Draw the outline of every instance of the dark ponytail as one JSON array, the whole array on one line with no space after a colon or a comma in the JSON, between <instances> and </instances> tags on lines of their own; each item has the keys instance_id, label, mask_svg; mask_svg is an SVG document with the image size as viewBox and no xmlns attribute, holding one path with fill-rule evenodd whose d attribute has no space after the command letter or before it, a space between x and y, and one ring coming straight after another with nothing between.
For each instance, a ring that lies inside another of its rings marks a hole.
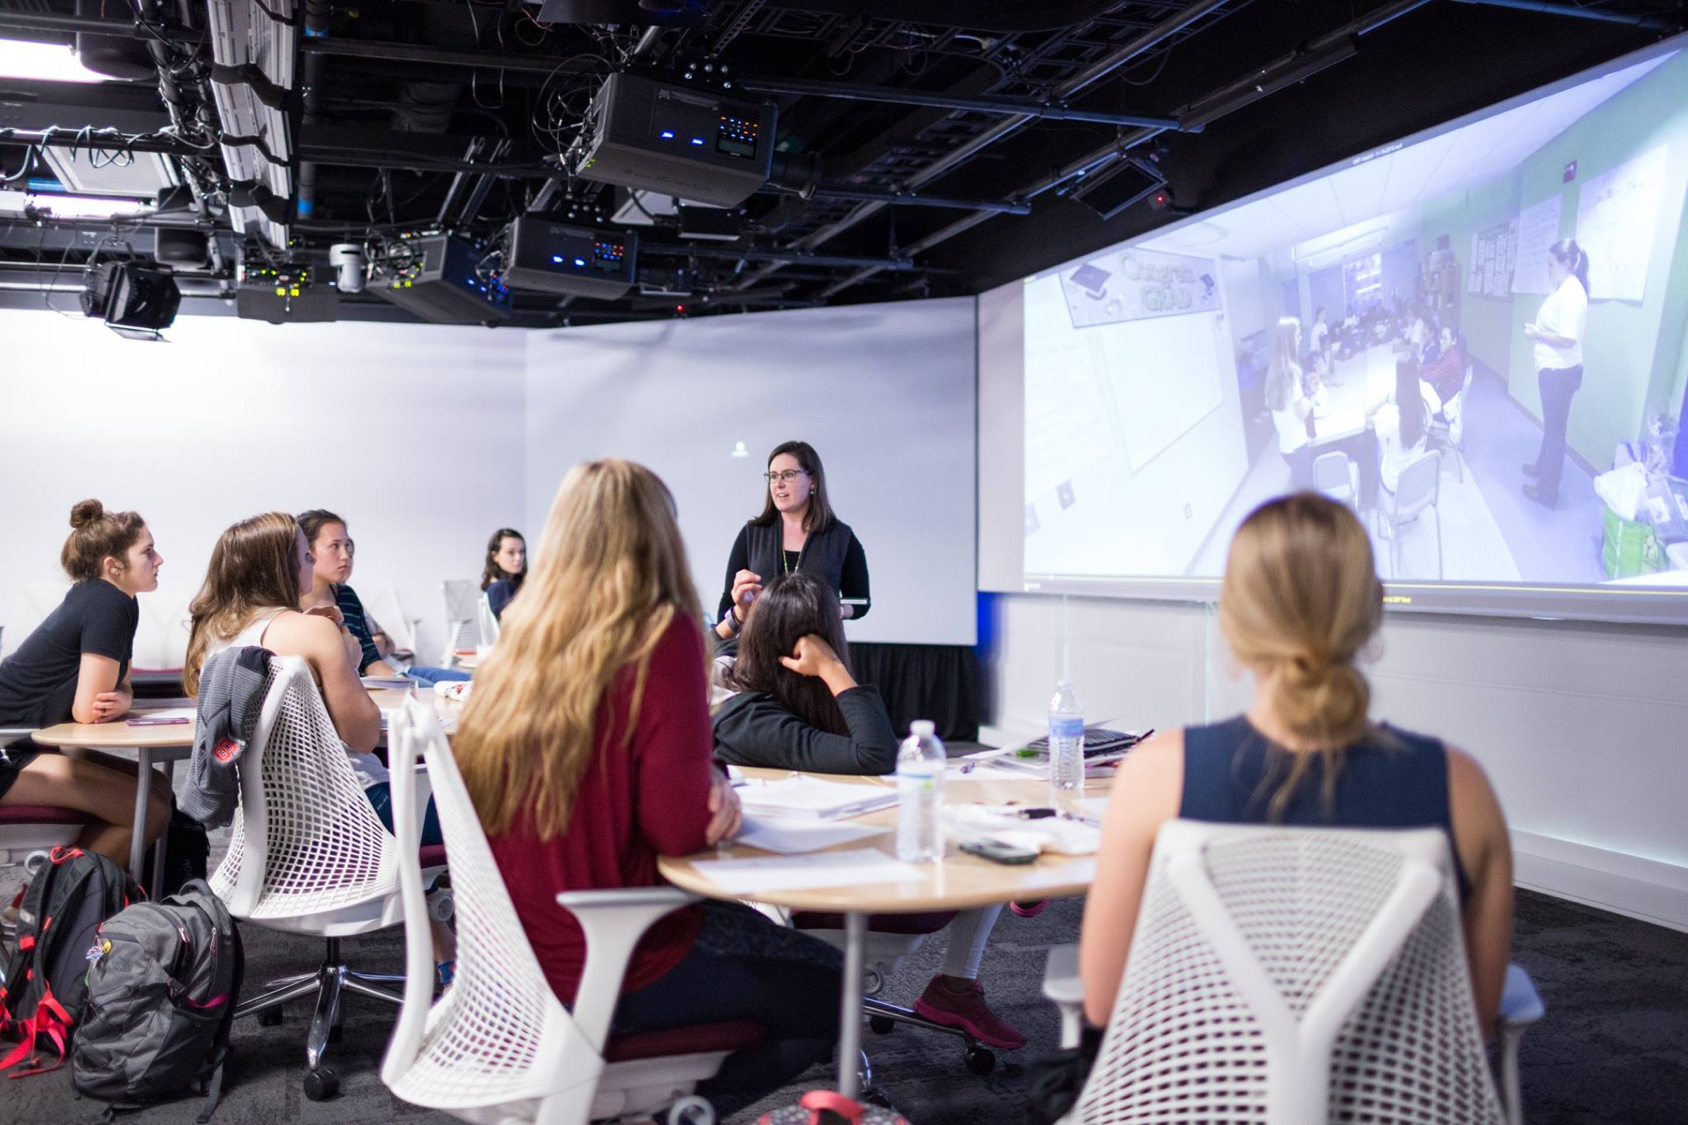
<instances>
[{"instance_id":1,"label":"dark ponytail","mask_svg":"<svg viewBox=\"0 0 1688 1125\"><path fill-rule=\"evenodd\" d=\"M1578 279L1586 294L1588 287L1588 256L1574 239L1561 239L1550 246L1549 251L1567 270L1570 274Z\"/></svg>"}]
</instances>

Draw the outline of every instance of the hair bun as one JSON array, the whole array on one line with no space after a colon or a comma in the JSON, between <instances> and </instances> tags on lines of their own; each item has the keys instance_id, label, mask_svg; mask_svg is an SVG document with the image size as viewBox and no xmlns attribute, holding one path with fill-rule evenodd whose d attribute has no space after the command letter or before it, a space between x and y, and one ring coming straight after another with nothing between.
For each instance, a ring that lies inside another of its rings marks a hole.
<instances>
[{"instance_id":1,"label":"hair bun","mask_svg":"<svg viewBox=\"0 0 1688 1125\"><path fill-rule=\"evenodd\" d=\"M102 518L105 514L102 503L96 499L86 499L73 506L70 516L70 525L74 528L79 529Z\"/></svg>"}]
</instances>

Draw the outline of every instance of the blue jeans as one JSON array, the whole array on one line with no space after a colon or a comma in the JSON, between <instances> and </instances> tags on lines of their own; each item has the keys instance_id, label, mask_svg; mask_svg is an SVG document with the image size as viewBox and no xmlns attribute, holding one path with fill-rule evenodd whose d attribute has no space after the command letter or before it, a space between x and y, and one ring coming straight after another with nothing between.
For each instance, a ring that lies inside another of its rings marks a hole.
<instances>
[{"instance_id":1,"label":"blue jeans","mask_svg":"<svg viewBox=\"0 0 1688 1125\"><path fill-rule=\"evenodd\" d=\"M365 795L380 820L389 832L394 831L390 786L388 782L381 782L365 788ZM426 809L420 843L423 847L444 844L434 800L431 796Z\"/></svg>"},{"instance_id":2,"label":"blue jeans","mask_svg":"<svg viewBox=\"0 0 1688 1125\"><path fill-rule=\"evenodd\" d=\"M831 1059L838 1034L842 957L835 948L796 930L784 928L740 903L709 900L701 904L705 920L695 944L677 966L647 986L621 995L612 1023L615 1032L635 1033L729 1021L750 1021L768 1027L766 1040L728 1055L715 1077L698 1084L697 1093L711 1101L720 1120L796 1079L808 1066Z\"/></svg>"},{"instance_id":3,"label":"blue jeans","mask_svg":"<svg viewBox=\"0 0 1688 1125\"><path fill-rule=\"evenodd\" d=\"M472 673L451 669L413 665L405 674L416 685L422 687L432 687L437 682L466 681L472 679Z\"/></svg>"}]
</instances>

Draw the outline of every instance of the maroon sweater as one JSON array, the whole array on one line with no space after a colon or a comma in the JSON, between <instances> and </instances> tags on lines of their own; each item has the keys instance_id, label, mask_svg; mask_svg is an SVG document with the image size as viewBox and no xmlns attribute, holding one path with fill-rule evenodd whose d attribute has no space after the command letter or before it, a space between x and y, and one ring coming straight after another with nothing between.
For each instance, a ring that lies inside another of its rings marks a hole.
<instances>
[{"instance_id":1,"label":"maroon sweater","mask_svg":"<svg viewBox=\"0 0 1688 1125\"><path fill-rule=\"evenodd\" d=\"M661 885L657 856L689 854L705 847L712 746L700 626L678 613L651 654L641 703L630 741L623 744L635 675L632 665L620 669L599 706L595 757L585 773L568 826L561 835L542 841L533 830L530 812L523 814L510 832L490 840L493 854L541 967L562 1002L573 1003L586 955L584 935L574 917L554 901L558 892ZM623 983L624 992L645 986L672 969L688 952L700 929L701 914L695 905L659 919L636 946Z\"/></svg>"}]
</instances>

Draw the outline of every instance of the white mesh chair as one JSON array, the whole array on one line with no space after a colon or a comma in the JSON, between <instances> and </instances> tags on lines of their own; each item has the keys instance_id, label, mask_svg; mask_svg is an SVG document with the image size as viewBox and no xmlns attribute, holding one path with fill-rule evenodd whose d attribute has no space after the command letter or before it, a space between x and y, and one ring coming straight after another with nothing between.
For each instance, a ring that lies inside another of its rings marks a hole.
<instances>
[{"instance_id":1,"label":"white mesh chair","mask_svg":"<svg viewBox=\"0 0 1688 1125\"><path fill-rule=\"evenodd\" d=\"M478 625L479 617L476 600L480 593L475 582L468 580L446 580L441 584L446 608L447 630L446 644L439 663L441 667L451 668L456 666L458 652L476 649L481 642Z\"/></svg>"},{"instance_id":2,"label":"white mesh chair","mask_svg":"<svg viewBox=\"0 0 1688 1125\"><path fill-rule=\"evenodd\" d=\"M1478 1029L1446 839L1439 830L1383 831L1237 826L1178 820L1164 825L1158 836L1125 973L1094 1068L1065 1123L1229 1121L1238 1125L1306 1125L1319 1121L1411 1125L1500 1125L1502 1109ZM1078 990L1071 946L1053 952L1046 992L1065 1008L1064 1036L1076 1041Z\"/></svg>"},{"instance_id":3,"label":"white mesh chair","mask_svg":"<svg viewBox=\"0 0 1688 1125\"><path fill-rule=\"evenodd\" d=\"M485 1125L530 1122L565 1125L620 1116L643 1117L668 1105L668 1121L714 1122L708 1103L690 1094L697 1082L712 1076L728 1053L766 1036L760 1025L733 1022L612 1039L609 1025L632 948L651 923L696 898L672 887L563 893L557 899L579 919L587 938L587 958L572 1014L556 997L531 949L433 709L412 700L392 721L391 757L396 829L408 833L422 801L415 795L417 758L425 760L444 839L452 858L458 949L455 983L430 1007L428 930L419 869L407 854L399 859L405 919L407 968L405 1004L383 1063L381 1077L399 1099Z\"/></svg>"},{"instance_id":4,"label":"white mesh chair","mask_svg":"<svg viewBox=\"0 0 1688 1125\"><path fill-rule=\"evenodd\" d=\"M481 645L495 645L500 636L500 621L493 612L487 594L482 592L477 601L477 622Z\"/></svg>"},{"instance_id":5,"label":"white mesh chair","mask_svg":"<svg viewBox=\"0 0 1688 1125\"><path fill-rule=\"evenodd\" d=\"M1404 528L1418 522L1426 510L1434 511L1437 548L1437 579L1443 576L1443 555L1439 505L1440 455L1437 450L1427 450L1401 470L1392 498L1378 505L1379 530L1390 540L1391 578L1400 579L1402 566L1401 534Z\"/></svg>"},{"instance_id":6,"label":"white mesh chair","mask_svg":"<svg viewBox=\"0 0 1688 1125\"><path fill-rule=\"evenodd\" d=\"M265 697L254 734L239 762L240 803L232 826L229 848L209 883L237 919L274 929L326 939L323 959L317 970L272 981L263 993L239 1003L237 1017L262 1012L261 1023L279 1024L283 1003L315 994L315 1008L306 1046L305 1092L313 1101L332 1096L338 1090L338 1074L321 1064L328 1044L337 1034L344 991L399 1004L403 998L383 986L396 978L356 973L341 961L339 939L395 925L402 919L397 880L398 842L374 814L303 657L271 657ZM419 860L434 872L443 864L444 848L431 848Z\"/></svg>"}]
</instances>

